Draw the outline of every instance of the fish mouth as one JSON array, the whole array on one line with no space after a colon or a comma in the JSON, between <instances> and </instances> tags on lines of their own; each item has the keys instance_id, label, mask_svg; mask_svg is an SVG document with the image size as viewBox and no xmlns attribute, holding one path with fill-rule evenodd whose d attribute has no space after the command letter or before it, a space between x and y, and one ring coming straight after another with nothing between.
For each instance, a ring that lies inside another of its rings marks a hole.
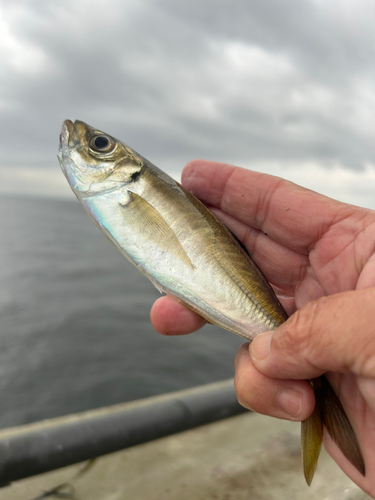
<instances>
[{"instance_id":1,"label":"fish mouth","mask_svg":"<svg viewBox=\"0 0 375 500\"><path fill-rule=\"evenodd\" d=\"M59 150L61 151L69 145L69 139L72 134L74 131L74 126L72 121L70 120L65 120L63 123L60 135L59 142Z\"/></svg>"},{"instance_id":2,"label":"fish mouth","mask_svg":"<svg viewBox=\"0 0 375 500\"><path fill-rule=\"evenodd\" d=\"M77 147L85 145L88 142L90 133L93 129L85 123L77 119L74 123L68 119L63 122L62 129L60 135L60 149L68 148L71 149L76 149Z\"/></svg>"},{"instance_id":3,"label":"fish mouth","mask_svg":"<svg viewBox=\"0 0 375 500\"><path fill-rule=\"evenodd\" d=\"M66 177L68 176L68 170L72 170L69 166L72 152L88 144L91 128L83 122L77 120L73 123L71 120L67 119L63 123L60 135L58 157L61 167Z\"/></svg>"},{"instance_id":4,"label":"fish mouth","mask_svg":"<svg viewBox=\"0 0 375 500\"><path fill-rule=\"evenodd\" d=\"M63 123L59 139L59 143L58 158L59 162L65 177L67 177L67 173L64 159L66 158L68 148L69 140L71 133L74 128L73 124L71 120L65 120Z\"/></svg>"}]
</instances>

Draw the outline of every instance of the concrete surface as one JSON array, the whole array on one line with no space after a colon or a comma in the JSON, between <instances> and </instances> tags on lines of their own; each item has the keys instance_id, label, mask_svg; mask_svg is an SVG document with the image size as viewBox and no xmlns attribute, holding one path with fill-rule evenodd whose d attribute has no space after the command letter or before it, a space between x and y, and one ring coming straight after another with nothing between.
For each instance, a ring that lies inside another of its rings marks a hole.
<instances>
[{"instance_id":1,"label":"concrete surface","mask_svg":"<svg viewBox=\"0 0 375 500\"><path fill-rule=\"evenodd\" d=\"M282 499L361 500L371 499L351 482L323 450L311 488L307 486L303 477L300 454L300 425L251 413L235 417L99 458L87 472L71 482L75 490L74 498L78 500L270 500ZM32 500L44 491L70 480L84 464L80 464L17 482L0 490L0 500Z\"/></svg>"}]
</instances>

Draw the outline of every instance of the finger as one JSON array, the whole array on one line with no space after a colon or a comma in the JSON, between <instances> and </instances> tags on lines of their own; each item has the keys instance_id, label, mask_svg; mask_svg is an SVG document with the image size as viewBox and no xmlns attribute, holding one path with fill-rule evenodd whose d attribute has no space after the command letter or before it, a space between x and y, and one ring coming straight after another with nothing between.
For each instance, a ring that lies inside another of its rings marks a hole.
<instances>
[{"instance_id":1,"label":"finger","mask_svg":"<svg viewBox=\"0 0 375 500\"><path fill-rule=\"evenodd\" d=\"M299 379L314 378L328 371L344 373L351 372L358 376L375 378L375 310L374 306L375 296L375 288L346 292L325 297L309 304L292 315L286 322L273 332L262 334L255 338L250 347L250 352L254 365L264 374L270 377L283 379L288 378Z\"/></svg>"},{"instance_id":2,"label":"finger","mask_svg":"<svg viewBox=\"0 0 375 500\"><path fill-rule=\"evenodd\" d=\"M216 207L245 223L268 234L276 241L301 253L307 254L307 248L320 238L322 234L338 216L339 211L341 219L347 217L353 212L354 208L276 177L224 164L199 160L187 163L182 175L182 184L206 204Z\"/></svg>"},{"instance_id":3,"label":"finger","mask_svg":"<svg viewBox=\"0 0 375 500\"><path fill-rule=\"evenodd\" d=\"M266 377L257 370L253 364L249 355L248 344L244 344L239 350L236 357L235 366L236 371L235 378L235 386L237 397L241 405L256 412L279 418L297 421L305 420L313 411L315 404L315 400L312 388L307 382L291 380L276 380Z\"/></svg>"},{"instance_id":4,"label":"finger","mask_svg":"<svg viewBox=\"0 0 375 500\"><path fill-rule=\"evenodd\" d=\"M364 398L368 406L373 410L375 410L375 378L373 377L358 377L357 384L358 382L358 387L360 392Z\"/></svg>"},{"instance_id":5,"label":"finger","mask_svg":"<svg viewBox=\"0 0 375 500\"><path fill-rule=\"evenodd\" d=\"M191 333L203 327L206 322L205 319L187 308L176 300L167 295L160 298L155 302L150 312L150 316L153 326L158 333L165 335L182 335Z\"/></svg>"}]
</instances>

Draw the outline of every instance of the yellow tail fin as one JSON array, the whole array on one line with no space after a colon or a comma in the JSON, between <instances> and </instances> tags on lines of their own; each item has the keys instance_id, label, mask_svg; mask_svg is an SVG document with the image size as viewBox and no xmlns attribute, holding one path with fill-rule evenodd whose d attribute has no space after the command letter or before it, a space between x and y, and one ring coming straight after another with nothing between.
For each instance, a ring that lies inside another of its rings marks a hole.
<instances>
[{"instance_id":1,"label":"yellow tail fin","mask_svg":"<svg viewBox=\"0 0 375 500\"><path fill-rule=\"evenodd\" d=\"M321 400L316 397L316 402L314 410L308 419L301 422L301 444L303 468L305 478L308 485L310 486L316 469L317 463L321 448L323 436L323 422L322 415Z\"/></svg>"},{"instance_id":2,"label":"yellow tail fin","mask_svg":"<svg viewBox=\"0 0 375 500\"><path fill-rule=\"evenodd\" d=\"M301 432L302 450L302 456L304 473L307 484L310 485L314 475L321 447L323 435L323 425L325 426L331 437L340 449L346 458L357 468L362 475L365 475L365 467L363 457L354 431L347 417L344 409L335 393L326 378L323 376L319 378L312 380L312 385L314 389L316 401L316 405L314 411L310 417L302 422Z\"/></svg>"}]
</instances>

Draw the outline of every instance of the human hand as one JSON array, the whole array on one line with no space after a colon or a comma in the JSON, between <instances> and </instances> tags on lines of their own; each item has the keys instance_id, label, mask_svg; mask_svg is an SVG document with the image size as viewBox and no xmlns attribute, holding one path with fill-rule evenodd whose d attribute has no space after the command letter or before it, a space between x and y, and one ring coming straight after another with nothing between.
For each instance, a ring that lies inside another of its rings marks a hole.
<instances>
[{"instance_id":1,"label":"human hand","mask_svg":"<svg viewBox=\"0 0 375 500\"><path fill-rule=\"evenodd\" d=\"M293 420L305 420L311 413L315 403L312 389L305 379L318 376L328 371L328 377L343 403L360 442L367 469L365 478L347 461L326 435L326 447L345 472L365 490L375 495L375 446L375 336L373 332L375 285L375 212L335 201L278 178L212 162L196 161L187 165L182 176L182 184L204 202L241 240L274 288L288 314L299 311L273 333L270 354L263 360L255 356L257 347L265 344L270 346L268 333L259 335L252 343L249 351L247 343L240 349L236 361L235 385L239 401L244 405L260 413ZM188 333L201 327L205 321L169 297L162 297L155 304L150 315L155 329L164 334L177 334Z\"/></svg>"}]
</instances>

